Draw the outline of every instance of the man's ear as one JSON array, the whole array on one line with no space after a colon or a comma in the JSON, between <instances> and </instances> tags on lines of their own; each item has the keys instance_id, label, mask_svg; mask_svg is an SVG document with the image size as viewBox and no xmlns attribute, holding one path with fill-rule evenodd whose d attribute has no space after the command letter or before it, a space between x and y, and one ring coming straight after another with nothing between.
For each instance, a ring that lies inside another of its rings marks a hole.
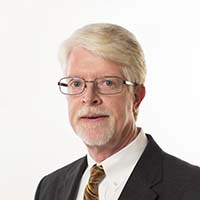
<instances>
[{"instance_id":1,"label":"man's ear","mask_svg":"<svg viewBox=\"0 0 200 200\"><path fill-rule=\"evenodd\" d=\"M135 97L134 102L134 110L138 110L139 106L142 101L144 97L146 92L145 89L144 85L139 85L135 87L134 92L134 99Z\"/></svg>"}]
</instances>

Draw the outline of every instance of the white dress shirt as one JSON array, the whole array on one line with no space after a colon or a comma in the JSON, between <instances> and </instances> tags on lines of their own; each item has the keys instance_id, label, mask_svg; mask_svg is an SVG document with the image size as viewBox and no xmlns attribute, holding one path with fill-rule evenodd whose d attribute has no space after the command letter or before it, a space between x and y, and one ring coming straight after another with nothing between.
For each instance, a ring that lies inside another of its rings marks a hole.
<instances>
[{"instance_id":1,"label":"white dress shirt","mask_svg":"<svg viewBox=\"0 0 200 200\"><path fill-rule=\"evenodd\" d=\"M144 150L148 142L148 140L142 129L138 135L131 143L121 150L103 161L103 162L96 164L104 166L103 167L106 175L102 182L100 183L99 188L99 200L117 200L119 197L128 179L136 165ZM88 153L87 158L88 162L88 166L83 175L81 180L79 189L78 194L76 200L83 200L84 191L89 179L90 175L90 170L92 166L96 163Z\"/></svg>"}]
</instances>

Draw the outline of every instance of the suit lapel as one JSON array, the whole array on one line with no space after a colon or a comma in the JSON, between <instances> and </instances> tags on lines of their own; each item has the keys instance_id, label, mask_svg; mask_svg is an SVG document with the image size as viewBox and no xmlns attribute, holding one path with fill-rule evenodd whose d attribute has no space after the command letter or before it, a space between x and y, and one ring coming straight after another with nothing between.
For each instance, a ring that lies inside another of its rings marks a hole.
<instances>
[{"instance_id":1,"label":"suit lapel","mask_svg":"<svg viewBox=\"0 0 200 200\"><path fill-rule=\"evenodd\" d=\"M84 158L80 159L76 164L72 165L71 170L67 172L67 176L65 182L64 191L64 195L62 200L75 200L76 198L79 187L80 181L83 174L87 166L87 160L85 156Z\"/></svg>"},{"instance_id":2,"label":"suit lapel","mask_svg":"<svg viewBox=\"0 0 200 200\"><path fill-rule=\"evenodd\" d=\"M135 168L129 178L118 200L155 200L157 196L156 192L153 189L154 186L158 184L161 180L162 168L162 151L150 135L147 135L148 139L148 143L146 148L138 162Z\"/></svg>"}]
</instances>

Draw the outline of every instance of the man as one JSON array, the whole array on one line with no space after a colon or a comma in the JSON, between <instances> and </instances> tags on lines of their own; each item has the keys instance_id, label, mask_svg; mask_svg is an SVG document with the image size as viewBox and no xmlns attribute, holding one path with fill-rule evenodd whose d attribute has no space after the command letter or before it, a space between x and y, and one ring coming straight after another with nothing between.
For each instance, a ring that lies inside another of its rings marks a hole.
<instances>
[{"instance_id":1,"label":"man","mask_svg":"<svg viewBox=\"0 0 200 200\"><path fill-rule=\"evenodd\" d=\"M64 76L58 83L61 93L65 94L67 98L70 122L75 132L83 141L87 147L88 153L86 156L44 177L39 184L34 200L92 200L96 199L103 200L174 200L200 200L200 169L168 154L162 151L150 135L144 133L142 129L136 126L136 120L139 106L145 95L145 89L144 84L146 71L144 58L142 50L132 33L117 25L100 23L88 25L78 30L67 40L63 44L61 48L60 55L61 64L64 68Z\"/></svg>"}]
</instances>

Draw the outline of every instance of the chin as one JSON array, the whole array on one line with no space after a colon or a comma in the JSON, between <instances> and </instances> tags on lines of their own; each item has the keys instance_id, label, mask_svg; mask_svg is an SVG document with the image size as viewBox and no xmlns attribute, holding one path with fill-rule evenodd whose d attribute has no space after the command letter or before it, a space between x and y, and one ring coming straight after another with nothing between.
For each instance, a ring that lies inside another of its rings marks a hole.
<instances>
[{"instance_id":1,"label":"chin","mask_svg":"<svg viewBox=\"0 0 200 200\"><path fill-rule=\"evenodd\" d=\"M94 140L82 138L82 139L85 144L85 145L90 146L97 146L98 147L106 145L110 140Z\"/></svg>"},{"instance_id":2,"label":"chin","mask_svg":"<svg viewBox=\"0 0 200 200\"><path fill-rule=\"evenodd\" d=\"M98 131L93 130L95 131L87 131L87 134L84 130L84 132L79 130L79 131L77 130L76 132L77 134L87 146L101 146L105 145L113 138L114 132L111 131L107 132L104 131L102 129L98 135L97 132Z\"/></svg>"}]
</instances>

